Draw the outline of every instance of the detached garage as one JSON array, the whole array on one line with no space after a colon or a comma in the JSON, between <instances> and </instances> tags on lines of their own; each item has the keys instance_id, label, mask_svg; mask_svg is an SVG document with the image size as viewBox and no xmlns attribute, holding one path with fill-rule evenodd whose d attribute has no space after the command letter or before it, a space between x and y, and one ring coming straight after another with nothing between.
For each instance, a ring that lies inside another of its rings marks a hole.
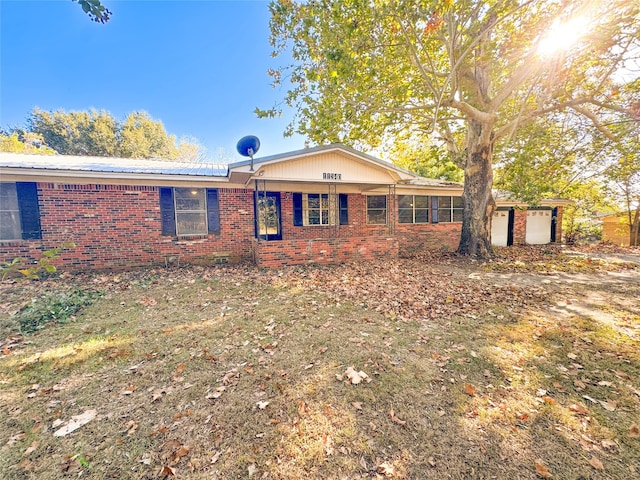
<instances>
[{"instance_id":1,"label":"detached garage","mask_svg":"<svg viewBox=\"0 0 640 480\"><path fill-rule=\"evenodd\" d=\"M565 199L555 199L543 200L540 206L534 207L529 207L525 204L508 199L496 197L497 208L492 219L492 227L491 231L492 245L497 246L505 246L526 244L539 245L553 243L561 239L561 220L563 206L573 202Z\"/></svg>"}]
</instances>

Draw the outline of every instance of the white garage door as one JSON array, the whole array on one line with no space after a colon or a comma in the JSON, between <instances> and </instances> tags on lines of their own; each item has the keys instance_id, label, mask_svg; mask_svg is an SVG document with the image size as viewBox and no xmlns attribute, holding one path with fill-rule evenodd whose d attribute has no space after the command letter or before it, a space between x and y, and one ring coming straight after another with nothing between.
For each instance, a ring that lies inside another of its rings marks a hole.
<instances>
[{"instance_id":1,"label":"white garage door","mask_svg":"<svg viewBox=\"0 0 640 480\"><path fill-rule=\"evenodd\" d=\"M529 210L527 212L526 235L525 240L527 244L545 244L550 243L551 239L552 210Z\"/></svg>"},{"instance_id":2,"label":"white garage door","mask_svg":"<svg viewBox=\"0 0 640 480\"><path fill-rule=\"evenodd\" d=\"M507 246L508 242L508 233L509 215L509 211L504 211L500 210L493 213L491 233L492 245L499 246Z\"/></svg>"}]
</instances>

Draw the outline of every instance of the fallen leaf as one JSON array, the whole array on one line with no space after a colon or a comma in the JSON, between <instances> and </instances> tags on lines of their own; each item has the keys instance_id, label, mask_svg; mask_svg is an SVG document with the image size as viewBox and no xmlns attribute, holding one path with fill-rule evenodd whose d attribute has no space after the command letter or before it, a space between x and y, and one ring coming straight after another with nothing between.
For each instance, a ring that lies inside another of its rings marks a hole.
<instances>
[{"instance_id":1,"label":"fallen leaf","mask_svg":"<svg viewBox=\"0 0 640 480\"><path fill-rule=\"evenodd\" d=\"M555 405L556 404L556 400L548 396L543 396L542 399L543 399L545 403L547 403L551 405Z\"/></svg>"},{"instance_id":2,"label":"fallen leaf","mask_svg":"<svg viewBox=\"0 0 640 480\"><path fill-rule=\"evenodd\" d=\"M394 477L395 472L394 468L392 464L388 462L383 462L382 464L378 465L376 469L376 473L386 476Z\"/></svg>"},{"instance_id":3,"label":"fallen leaf","mask_svg":"<svg viewBox=\"0 0 640 480\"><path fill-rule=\"evenodd\" d=\"M637 424L633 423L629 429L629 436L633 438L637 438L640 437L640 428Z\"/></svg>"},{"instance_id":4,"label":"fallen leaf","mask_svg":"<svg viewBox=\"0 0 640 480\"><path fill-rule=\"evenodd\" d=\"M404 421L395 416L395 414L393 410L392 409L389 413L389 416L392 422L397 424L400 425L405 425L406 423L406 421Z\"/></svg>"},{"instance_id":5,"label":"fallen leaf","mask_svg":"<svg viewBox=\"0 0 640 480\"><path fill-rule=\"evenodd\" d=\"M54 431L54 436L59 437L64 436L76 430L89 422L95 418L97 414L97 410L93 409L86 411L80 415L72 416L71 420L62 427L55 432Z\"/></svg>"},{"instance_id":6,"label":"fallen leaf","mask_svg":"<svg viewBox=\"0 0 640 480\"><path fill-rule=\"evenodd\" d=\"M607 400L609 401L600 401L601 405L608 411L615 411L617 407L617 406L616 402L612 400Z\"/></svg>"},{"instance_id":7,"label":"fallen leaf","mask_svg":"<svg viewBox=\"0 0 640 480\"><path fill-rule=\"evenodd\" d=\"M27 448L23 454L23 457L25 457L32 453L36 450L39 445L39 441L33 441L31 445Z\"/></svg>"},{"instance_id":8,"label":"fallen leaf","mask_svg":"<svg viewBox=\"0 0 640 480\"><path fill-rule=\"evenodd\" d=\"M364 371L357 371L352 367L348 367L344 373L347 377L351 384L356 385L360 383L364 380L370 383L371 379Z\"/></svg>"},{"instance_id":9,"label":"fallen leaf","mask_svg":"<svg viewBox=\"0 0 640 480\"><path fill-rule=\"evenodd\" d=\"M577 413L581 415L587 415L588 413L586 407L581 404L572 404L569 406L569 410L575 413Z\"/></svg>"},{"instance_id":10,"label":"fallen leaf","mask_svg":"<svg viewBox=\"0 0 640 480\"><path fill-rule=\"evenodd\" d=\"M475 393L475 389L472 384L467 383L465 386L465 393L471 396L474 396L476 392Z\"/></svg>"},{"instance_id":11,"label":"fallen leaf","mask_svg":"<svg viewBox=\"0 0 640 480\"><path fill-rule=\"evenodd\" d=\"M362 402L352 402L352 406L358 410L362 410Z\"/></svg>"},{"instance_id":12,"label":"fallen leaf","mask_svg":"<svg viewBox=\"0 0 640 480\"><path fill-rule=\"evenodd\" d=\"M611 449L616 446L616 442L614 440L608 439L603 439L601 442L602 447L606 449Z\"/></svg>"},{"instance_id":13,"label":"fallen leaf","mask_svg":"<svg viewBox=\"0 0 640 480\"><path fill-rule=\"evenodd\" d=\"M543 478L547 479L552 478L552 475L544 463L542 459L536 459L535 462L535 469L537 474Z\"/></svg>"},{"instance_id":14,"label":"fallen leaf","mask_svg":"<svg viewBox=\"0 0 640 480\"><path fill-rule=\"evenodd\" d=\"M163 466L158 474L159 477L168 477L170 476L175 477L175 471L172 467L168 466Z\"/></svg>"},{"instance_id":15,"label":"fallen leaf","mask_svg":"<svg viewBox=\"0 0 640 480\"><path fill-rule=\"evenodd\" d=\"M121 393L123 395L131 395L137 388L136 386L130 385L124 389Z\"/></svg>"},{"instance_id":16,"label":"fallen leaf","mask_svg":"<svg viewBox=\"0 0 640 480\"><path fill-rule=\"evenodd\" d=\"M604 470L604 466L602 462L597 458L594 456L593 455L589 463L592 467L598 470Z\"/></svg>"}]
</instances>

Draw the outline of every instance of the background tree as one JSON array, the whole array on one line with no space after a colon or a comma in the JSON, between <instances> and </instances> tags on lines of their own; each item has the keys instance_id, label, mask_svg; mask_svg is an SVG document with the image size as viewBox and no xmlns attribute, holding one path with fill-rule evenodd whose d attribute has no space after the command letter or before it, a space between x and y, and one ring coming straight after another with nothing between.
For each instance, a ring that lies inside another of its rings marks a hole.
<instances>
[{"instance_id":1,"label":"background tree","mask_svg":"<svg viewBox=\"0 0 640 480\"><path fill-rule=\"evenodd\" d=\"M164 160L197 161L206 161L206 150L195 140L185 137L177 144L175 136L167 133L161 121L152 119L147 112L135 112L128 115L122 123L118 121L107 111L71 111L59 110L52 112L45 111L35 108L27 119L27 129L14 128L5 133L7 138L0 146L3 151L16 151L15 140L28 144L38 143L56 153L64 155L140 158L152 158ZM29 150L27 153L43 153ZM13 134L17 135L12 141Z\"/></svg>"},{"instance_id":2,"label":"background tree","mask_svg":"<svg viewBox=\"0 0 640 480\"><path fill-rule=\"evenodd\" d=\"M496 147L512 138L519 129L538 118L570 112L585 116L604 134L611 135L599 118L607 110L625 112L629 102L616 97L621 80L614 75L639 53L638 3L631 0L548 1L412 0L339 1L321 0L302 2L283 0L271 2L271 38L276 54L290 53L294 62L271 72L276 86L284 83L288 91L284 101L298 112L286 133L297 131L317 143L338 141L365 148L379 146L383 138L416 129L444 143L452 162L464 170L464 216L458 252L483 257L491 255L490 224L495 205L491 192L493 181L492 161ZM278 115L278 108L257 111L260 117Z\"/></svg>"},{"instance_id":3,"label":"background tree","mask_svg":"<svg viewBox=\"0 0 640 480\"><path fill-rule=\"evenodd\" d=\"M154 158L175 159L178 155L178 150L176 146L176 137L173 135L168 135L161 121L155 121L145 112L134 112L127 116L121 127L120 136L119 155L128 158Z\"/></svg>"},{"instance_id":4,"label":"background tree","mask_svg":"<svg viewBox=\"0 0 640 480\"><path fill-rule=\"evenodd\" d=\"M26 153L33 154L44 154L51 155L56 154L54 150L46 146L40 136L36 134L28 133L24 134L22 139L17 131L9 133L0 133L0 152Z\"/></svg>"}]
</instances>

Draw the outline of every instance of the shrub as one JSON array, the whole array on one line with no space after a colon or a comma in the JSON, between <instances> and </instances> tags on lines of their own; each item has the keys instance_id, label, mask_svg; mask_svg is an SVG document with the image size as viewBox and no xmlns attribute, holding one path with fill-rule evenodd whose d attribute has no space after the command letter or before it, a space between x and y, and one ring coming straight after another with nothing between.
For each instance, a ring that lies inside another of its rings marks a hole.
<instances>
[{"instance_id":1,"label":"shrub","mask_svg":"<svg viewBox=\"0 0 640 480\"><path fill-rule=\"evenodd\" d=\"M29 266L25 265L23 257L17 257L10 261L0 262L0 280L4 280L11 275L18 278L37 279L55 273L58 269L50 262L59 257L63 249L76 247L74 242L67 242L60 246L44 251L41 258L34 264Z\"/></svg>"},{"instance_id":2,"label":"shrub","mask_svg":"<svg viewBox=\"0 0 640 480\"><path fill-rule=\"evenodd\" d=\"M19 324L22 333L31 333L43 328L50 323L65 323L73 315L78 312L83 308L92 304L98 298L104 294L102 292L83 290L75 290L69 293L55 293L45 296L33 299L31 303L20 310L15 316Z\"/></svg>"}]
</instances>

